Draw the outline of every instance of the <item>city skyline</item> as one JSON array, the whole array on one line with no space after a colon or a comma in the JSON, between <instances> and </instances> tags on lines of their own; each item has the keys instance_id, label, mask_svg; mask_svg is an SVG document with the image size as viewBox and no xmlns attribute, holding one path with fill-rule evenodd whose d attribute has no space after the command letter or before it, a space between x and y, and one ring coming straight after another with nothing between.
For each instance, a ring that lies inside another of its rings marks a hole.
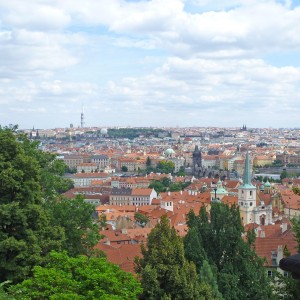
<instances>
[{"instance_id":1,"label":"city skyline","mask_svg":"<svg viewBox=\"0 0 300 300\"><path fill-rule=\"evenodd\" d=\"M300 113L300 1L242 0L211 1L205 0L154 0L150 1L122 0L81 1L77 0L51 1L28 1L13 0L0 2L1 29L0 34L1 63L0 76L0 125L18 124L20 128L45 128L68 127L71 122L78 127L83 105L85 127L117 126L206 127L238 127L245 123L248 127L299 128L298 120Z\"/></svg>"}]
</instances>

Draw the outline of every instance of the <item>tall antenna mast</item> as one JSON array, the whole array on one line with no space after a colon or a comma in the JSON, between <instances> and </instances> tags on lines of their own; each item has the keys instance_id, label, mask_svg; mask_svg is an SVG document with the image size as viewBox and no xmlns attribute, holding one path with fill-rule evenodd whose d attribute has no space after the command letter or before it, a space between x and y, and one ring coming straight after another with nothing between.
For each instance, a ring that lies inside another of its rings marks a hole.
<instances>
[{"instance_id":1,"label":"tall antenna mast","mask_svg":"<svg viewBox=\"0 0 300 300\"><path fill-rule=\"evenodd\" d=\"M82 105L81 120L81 128L83 128L85 123L84 120L84 106Z\"/></svg>"}]
</instances>

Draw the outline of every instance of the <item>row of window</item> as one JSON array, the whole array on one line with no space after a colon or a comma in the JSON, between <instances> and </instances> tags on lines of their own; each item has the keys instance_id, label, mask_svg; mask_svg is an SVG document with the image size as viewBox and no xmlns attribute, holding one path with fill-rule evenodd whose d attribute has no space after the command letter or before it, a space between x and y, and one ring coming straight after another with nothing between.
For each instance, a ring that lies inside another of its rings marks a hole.
<instances>
[{"instance_id":1,"label":"row of window","mask_svg":"<svg viewBox=\"0 0 300 300\"><path fill-rule=\"evenodd\" d=\"M134 198L126 197L117 196L115 197L111 197L111 200L126 200L124 201L128 200L129 202L129 200L138 201L149 201L149 198L147 197L132 197Z\"/></svg>"},{"instance_id":2,"label":"row of window","mask_svg":"<svg viewBox=\"0 0 300 300\"><path fill-rule=\"evenodd\" d=\"M240 206L243 206L247 207L248 205L248 204L246 201L244 206L244 203L245 202L240 202ZM254 205L252 204L254 203L250 202L250 206Z\"/></svg>"},{"instance_id":3,"label":"row of window","mask_svg":"<svg viewBox=\"0 0 300 300\"><path fill-rule=\"evenodd\" d=\"M129 205L140 206L149 205L149 203L147 202L132 202L134 203L126 202L112 202L109 204L114 205Z\"/></svg>"},{"instance_id":4,"label":"row of window","mask_svg":"<svg viewBox=\"0 0 300 300\"><path fill-rule=\"evenodd\" d=\"M254 195L253 194L253 191L249 191L250 196ZM244 194L244 190L242 190L242 194Z\"/></svg>"}]
</instances>

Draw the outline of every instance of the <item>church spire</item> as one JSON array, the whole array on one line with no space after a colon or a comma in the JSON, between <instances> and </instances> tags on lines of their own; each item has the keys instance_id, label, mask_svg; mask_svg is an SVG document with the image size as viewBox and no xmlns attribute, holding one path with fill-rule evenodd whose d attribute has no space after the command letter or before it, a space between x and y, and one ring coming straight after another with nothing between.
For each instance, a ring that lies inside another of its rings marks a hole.
<instances>
[{"instance_id":1,"label":"church spire","mask_svg":"<svg viewBox=\"0 0 300 300\"><path fill-rule=\"evenodd\" d=\"M251 176L250 163L248 150L247 149L245 163L245 167L243 177L243 185L252 185L251 180Z\"/></svg>"}]
</instances>

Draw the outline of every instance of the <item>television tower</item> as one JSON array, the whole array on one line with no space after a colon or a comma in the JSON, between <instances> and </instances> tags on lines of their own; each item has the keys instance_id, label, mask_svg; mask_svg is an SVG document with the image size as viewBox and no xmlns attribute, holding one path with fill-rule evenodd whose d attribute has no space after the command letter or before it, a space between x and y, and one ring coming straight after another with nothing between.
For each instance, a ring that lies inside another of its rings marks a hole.
<instances>
[{"instance_id":1,"label":"television tower","mask_svg":"<svg viewBox=\"0 0 300 300\"><path fill-rule=\"evenodd\" d=\"M82 105L81 119L81 128L85 127L84 126L84 122L85 124L84 119L84 106Z\"/></svg>"}]
</instances>

